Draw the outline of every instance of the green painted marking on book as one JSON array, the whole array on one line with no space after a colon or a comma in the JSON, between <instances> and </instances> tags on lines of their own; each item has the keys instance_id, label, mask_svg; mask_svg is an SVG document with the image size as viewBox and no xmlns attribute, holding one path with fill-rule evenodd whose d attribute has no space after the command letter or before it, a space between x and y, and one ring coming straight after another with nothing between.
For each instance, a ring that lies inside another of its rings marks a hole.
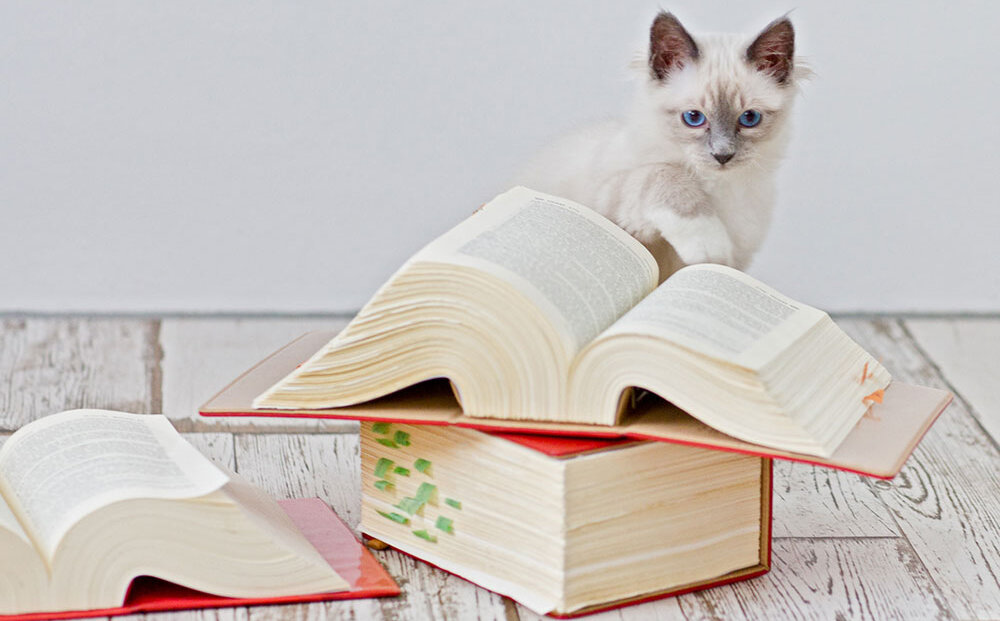
<instances>
[{"instance_id":1,"label":"green painted marking on book","mask_svg":"<svg viewBox=\"0 0 1000 621\"><path fill-rule=\"evenodd\" d=\"M416 500L423 504L430 502L437 488L432 484L424 482L420 484L416 493Z\"/></svg>"},{"instance_id":2,"label":"green painted marking on book","mask_svg":"<svg viewBox=\"0 0 1000 621\"><path fill-rule=\"evenodd\" d=\"M415 514L423 507L424 503L412 497L405 497L394 506L402 510L411 515Z\"/></svg>"},{"instance_id":3,"label":"green painted marking on book","mask_svg":"<svg viewBox=\"0 0 1000 621\"><path fill-rule=\"evenodd\" d=\"M380 490L385 491L389 489L394 487L394 484L389 481L385 480L379 480L374 483L375 487Z\"/></svg>"},{"instance_id":4,"label":"green painted marking on book","mask_svg":"<svg viewBox=\"0 0 1000 621\"><path fill-rule=\"evenodd\" d=\"M384 446L391 448L398 448L397 444L392 440L385 438L377 438L376 441Z\"/></svg>"},{"instance_id":5,"label":"green painted marking on book","mask_svg":"<svg viewBox=\"0 0 1000 621\"><path fill-rule=\"evenodd\" d=\"M418 458L414 463L414 468L422 473L427 473L431 466L431 462L427 460L422 458Z\"/></svg>"},{"instance_id":6,"label":"green painted marking on book","mask_svg":"<svg viewBox=\"0 0 1000 621\"><path fill-rule=\"evenodd\" d=\"M372 426L373 432L381 434L385 434L389 432L390 428L390 423L382 422L375 422Z\"/></svg>"},{"instance_id":7,"label":"green painted marking on book","mask_svg":"<svg viewBox=\"0 0 1000 621\"><path fill-rule=\"evenodd\" d=\"M397 466L393 469L395 473L401 476L406 476L406 477L410 476L410 470L401 466Z\"/></svg>"},{"instance_id":8,"label":"green painted marking on book","mask_svg":"<svg viewBox=\"0 0 1000 621\"><path fill-rule=\"evenodd\" d=\"M410 446L410 438L409 434L403 431L397 430L394 435L394 440L398 445L403 446Z\"/></svg>"},{"instance_id":9,"label":"green painted marking on book","mask_svg":"<svg viewBox=\"0 0 1000 621\"><path fill-rule=\"evenodd\" d=\"M454 534L453 525L453 520L440 515L437 519L435 524L436 528L450 534Z\"/></svg>"},{"instance_id":10,"label":"green painted marking on book","mask_svg":"<svg viewBox=\"0 0 1000 621\"><path fill-rule=\"evenodd\" d=\"M394 462L386 458L380 458L376 463L374 473L377 478L384 478L393 466Z\"/></svg>"},{"instance_id":11,"label":"green painted marking on book","mask_svg":"<svg viewBox=\"0 0 1000 621\"><path fill-rule=\"evenodd\" d=\"M392 521L402 524L409 524L409 518L394 512L389 512L377 511L378 514Z\"/></svg>"},{"instance_id":12,"label":"green painted marking on book","mask_svg":"<svg viewBox=\"0 0 1000 621\"><path fill-rule=\"evenodd\" d=\"M437 537L425 530L414 530L413 533L416 536L432 543L437 543Z\"/></svg>"},{"instance_id":13,"label":"green painted marking on book","mask_svg":"<svg viewBox=\"0 0 1000 621\"><path fill-rule=\"evenodd\" d=\"M446 504L456 509L460 510L462 509L462 505L460 501L450 498L446 498L445 501Z\"/></svg>"}]
</instances>

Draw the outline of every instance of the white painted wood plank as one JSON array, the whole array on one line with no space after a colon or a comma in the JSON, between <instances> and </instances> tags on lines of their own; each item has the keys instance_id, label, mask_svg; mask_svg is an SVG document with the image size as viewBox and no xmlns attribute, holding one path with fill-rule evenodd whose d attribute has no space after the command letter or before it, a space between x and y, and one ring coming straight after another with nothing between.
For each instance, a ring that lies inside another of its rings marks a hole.
<instances>
[{"instance_id":1,"label":"white painted wood plank","mask_svg":"<svg viewBox=\"0 0 1000 621\"><path fill-rule=\"evenodd\" d=\"M677 598L665 598L663 599L606 611L582 617L588 621L678 621L686 619ZM522 621L543 621L549 618L537 614L517 603L518 618Z\"/></svg>"},{"instance_id":2,"label":"white painted wood plank","mask_svg":"<svg viewBox=\"0 0 1000 621\"><path fill-rule=\"evenodd\" d=\"M358 436L354 434L237 434L235 443L237 472L248 481L261 488L277 499L318 497L330 504L336 512L355 532L360 518L360 461Z\"/></svg>"},{"instance_id":3,"label":"white painted wood plank","mask_svg":"<svg viewBox=\"0 0 1000 621\"><path fill-rule=\"evenodd\" d=\"M160 335L162 351L163 409L179 428L186 430L283 431L306 431L351 432L358 430L356 422L300 418L232 417L199 417L197 408L237 377L265 357L307 331L340 329L348 322L343 319L267 319L184 318L163 320Z\"/></svg>"},{"instance_id":4,"label":"white painted wood plank","mask_svg":"<svg viewBox=\"0 0 1000 621\"><path fill-rule=\"evenodd\" d=\"M232 434L226 433L183 433L182 436L204 455L209 458L212 462L229 469L235 471L236 467L234 438Z\"/></svg>"},{"instance_id":5,"label":"white painted wood plank","mask_svg":"<svg viewBox=\"0 0 1000 621\"><path fill-rule=\"evenodd\" d=\"M244 607L223 608L150 613L113 617L113 621L246 621L248 617L248 609Z\"/></svg>"},{"instance_id":6,"label":"white painted wood plank","mask_svg":"<svg viewBox=\"0 0 1000 621\"><path fill-rule=\"evenodd\" d=\"M1000 442L1000 319L992 318L938 319L906 320L905 325L918 344L939 369L945 378L972 408L972 412L996 441Z\"/></svg>"},{"instance_id":7,"label":"white painted wood plank","mask_svg":"<svg viewBox=\"0 0 1000 621\"><path fill-rule=\"evenodd\" d=\"M872 537L899 536L900 532L888 509L872 491L866 478L846 472L799 463L778 460L774 466L773 537Z\"/></svg>"},{"instance_id":8,"label":"white painted wood plank","mask_svg":"<svg viewBox=\"0 0 1000 621\"><path fill-rule=\"evenodd\" d=\"M252 621L298 619L309 621L336 619L351 620L379 620L412 621L435 620L504 621L515 618L512 603L506 608L503 598L454 576L392 550L374 553L403 590L399 597L376 598L281 606L251 607L248 615Z\"/></svg>"},{"instance_id":9,"label":"white painted wood plank","mask_svg":"<svg viewBox=\"0 0 1000 621\"><path fill-rule=\"evenodd\" d=\"M356 531L360 516L360 466L358 437L353 434L239 434L236 438L236 459L239 473L277 498L304 497L321 497ZM375 554L404 591L400 597L320 603L290 607L285 611L276 611L269 608L252 608L252 618L282 618L286 615L311 619L323 618L392 619L506 619L504 598L393 550L385 550Z\"/></svg>"},{"instance_id":10,"label":"white painted wood plank","mask_svg":"<svg viewBox=\"0 0 1000 621\"><path fill-rule=\"evenodd\" d=\"M977 423L962 401L952 403L929 432L898 476L892 482L874 481L869 484L890 510L901 530L946 597L949 605L958 617L965 619L1000 619L1000 453L996 445ZM936 368L927 361L896 320L862 321L840 322L860 344L881 359L896 379L941 388L948 387Z\"/></svg>"},{"instance_id":11,"label":"white painted wood plank","mask_svg":"<svg viewBox=\"0 0 1000 621\"><path fill-rule=\"evenodd\" d=\"M690 621L725 619L740 619L770 621L777 619L827 620L834 619L885 619L912 620L953 618L943 598L917 556L903 538L872 538L868 539L795 539L777 540L774 547L775 563L771 572L755 579L682 596L678 600L685 615Z\"/></svg>"},{"instance_id":12,"label":"white painted wood plank","mask_svg":"<svg viewBox=\"0 0 1000 621\"><path fill-rule=\"evenodd\" d=\"M404 591L399 598L383 598L378 601L381 618L415 620L430 619L444 619L492 621L505 621L513 610L513 603L501 596L477 586L472 583L393 550L385 550L375 554Z\"/></svg>"},{"instance_id":13,"label":"white painted wood plank","mask_svg":"<svg viewBox=\"0 0 1000 621\"><path fill-rule=\"evenodd\" d=\"M155 412L159 405L154 385L157 368L156 322L151 320L67 318L0 319L0 402L0 430L13 430L39 417L73 408L99 408L142 413Z\"/></svg>"}]
</instances>

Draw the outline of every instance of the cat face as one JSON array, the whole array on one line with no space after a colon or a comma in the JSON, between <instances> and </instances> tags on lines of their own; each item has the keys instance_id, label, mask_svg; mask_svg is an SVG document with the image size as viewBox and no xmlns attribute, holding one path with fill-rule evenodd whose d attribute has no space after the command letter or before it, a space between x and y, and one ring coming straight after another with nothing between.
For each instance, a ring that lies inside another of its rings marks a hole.
<instances>
[{"instance_id":1,"label":"cat face","mask_svg":"<svg viewBox=\"0 0 1000 621\"><path fill-rule=\"evenodd\" d=\"M794 33L791 23L786 17L773 22L751 41L733 35L718 35L694 39L672 14L660 13L651 26L646 95L647 117L652 126L651 140L666 140L677 148L686 163L700 172L718 173L761 165L781 156L788 115L795 92Z\"/></svg>"}]
</instances>

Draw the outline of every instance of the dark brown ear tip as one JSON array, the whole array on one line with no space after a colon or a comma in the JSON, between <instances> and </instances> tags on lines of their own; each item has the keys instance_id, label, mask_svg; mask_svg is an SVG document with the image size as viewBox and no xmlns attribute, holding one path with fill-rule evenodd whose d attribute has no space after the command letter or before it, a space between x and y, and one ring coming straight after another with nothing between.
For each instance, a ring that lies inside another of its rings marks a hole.
<instances>
[{"instance_id":1,"label":"dark brown ear tip","mask_svg":"<svg viewBox=\"0 0 1000 621\"><path fill-rule=\"evenodd\" d=\"M666 21L679 22L679 21L671 12L667 11L661 9L657 14L653 21L655 23L666 20Z\"/></svg>"},{"instance_id":2,"label":"dark brown ear tip","mask_svg":"<svg viewBox=\"0 0 1000 621\"><path fill-rule=\"evenodd\" d=\"M790 19L787 14L774 20L765 27L748 47L746 53L747 60L759 70L771 75L780 84L784 85L789 83L793 72L794 64L795 43L794 28Z\"/></svg>"},{"instance_id":3,"label":"dark brown ear tip","mask_svg":"<svg viewBox=\"0 0 1000 621\"><path fill-rule=\"evenodd\" d=\"M699 57L699 49L694 40L681 23L672 13L661 10L654 19L650 29L649 65L653 76L659 80L664 80L670 72Z\"/></svg>"},{"instance_id":4,"label":"dark brown ear tip","mask_svg":"<svg viewBox=\"0 0 1000 621\"><path fill-rule=\"evenodd\" d=\"M787 31L787 33L793 37L795 30L791 19L786 15L776 19L766 26L762 32L769 32L767 31L776 32Z\"/></svg>"},{"instance_id":5,"label":"dark brown ear tip","mask_svg":"<svg viewBox=\"0 0 1000 621\"><path fill-rule=\"evenodd\" d=\"M794 26L791 20L788 16L783 16L777 20L775 26L783 29L787 29L793 36L795 31Z\"/></svg>"},{"instance_id":6,"label":"dark brown ear tip","mask_svg":"<svg viewBox=\"0 0 1000 621\"><path fill-rule=\"evenodd\" d=\"M661 33L668 30L683 30L683 27L679 20L676 16L669 12L661 10L654 19L650 27L651 36L657 36L657 33Z\"/></svg>"}]
</instances>

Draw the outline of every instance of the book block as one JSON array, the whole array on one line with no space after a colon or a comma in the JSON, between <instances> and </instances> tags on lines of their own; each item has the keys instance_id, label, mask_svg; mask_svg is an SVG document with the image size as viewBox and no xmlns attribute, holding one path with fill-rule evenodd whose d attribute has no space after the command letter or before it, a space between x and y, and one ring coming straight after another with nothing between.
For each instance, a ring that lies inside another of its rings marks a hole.
<instances>
[{"instance_id":1,"label":"book block","mask_svg":"<svg viewBox=\"0 0 1000 621\"><path fill-rule=\"evenodd\" d=\"M361 433L362 475L362 531L408 554L516 600L542 614L574 616L757 576L767 572L770 562L771 459L658 442L570 438L490 433L456 427L364 422Z\"/></svg>"}]
</instances>

